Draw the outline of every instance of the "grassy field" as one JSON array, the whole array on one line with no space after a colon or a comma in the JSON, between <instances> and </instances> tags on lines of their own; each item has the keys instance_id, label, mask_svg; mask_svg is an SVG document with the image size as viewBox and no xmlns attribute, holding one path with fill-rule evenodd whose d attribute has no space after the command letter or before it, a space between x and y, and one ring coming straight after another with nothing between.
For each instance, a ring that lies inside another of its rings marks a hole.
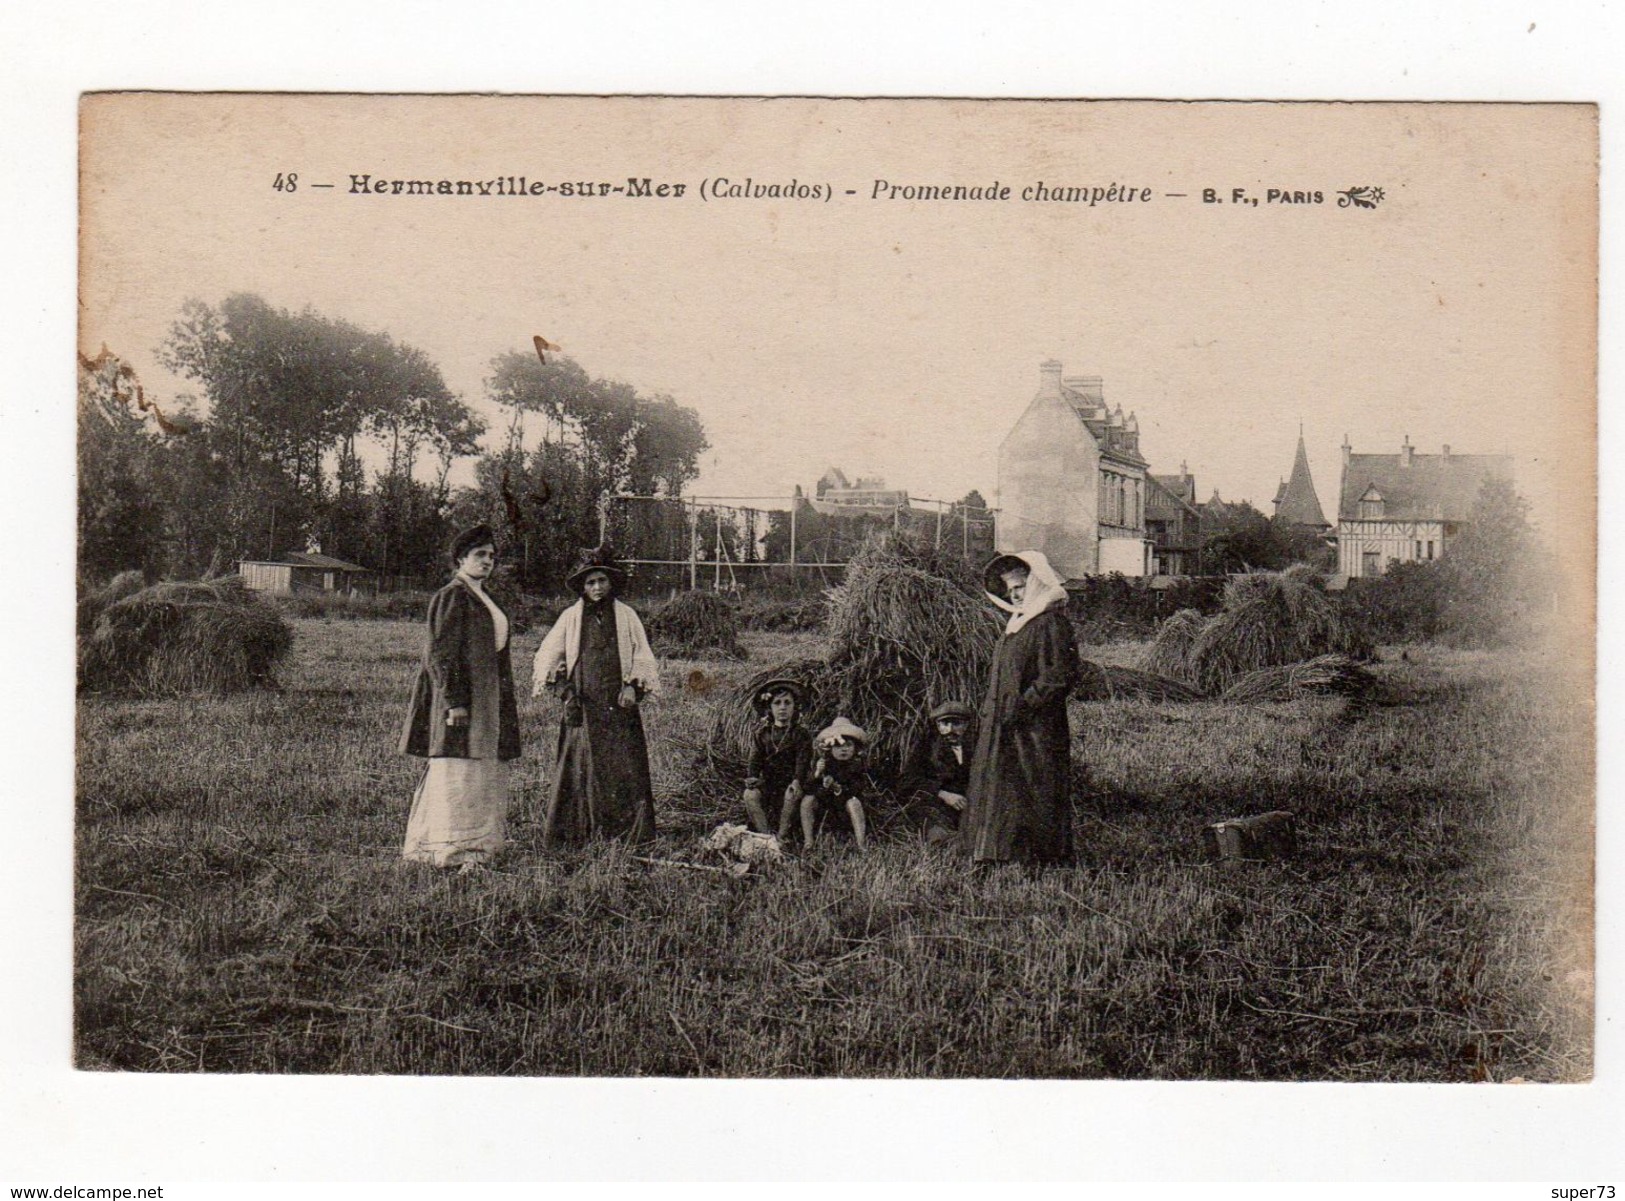
<instances>
[{"instance_id":1,"label":"grassy field","mask_svg":"<svg viewBox=\"0 0 1625 1201\"><path fill-rule=\"evenodd\" d=\"M983 877L893 831L866 857L840 847L745 879L638 862L621 846L545 855L536 845L555 716L548 704L522 701L527 750L516 777L512 852L496 872L457 878L396 858L418 764L392 751L421 632L414 623L301 620L284 692L219 700L80 703L76 881L76 1051L81 1068L221 1072L1089 1077L1468 1081L1585 1079L1591 1073L1591 717L1558 657L1417 650L1381 665L1386 703L1353 710L1336 697L1274 706L1073 704L1080 866L1035 876L1005 868ZM698 836L735 812L736 800L693 784L694 755L724 684L811 642L806 635L746 634L751 662L667 664L668 697L647 709L662 837L649 856L699 861ZM1202 860L1195 837L1203 822L1276 808L1298 812L1300 853L1288 862L1219 868ZM525 683L534 633L515 645Z\"/></svg>"}]
</instances>

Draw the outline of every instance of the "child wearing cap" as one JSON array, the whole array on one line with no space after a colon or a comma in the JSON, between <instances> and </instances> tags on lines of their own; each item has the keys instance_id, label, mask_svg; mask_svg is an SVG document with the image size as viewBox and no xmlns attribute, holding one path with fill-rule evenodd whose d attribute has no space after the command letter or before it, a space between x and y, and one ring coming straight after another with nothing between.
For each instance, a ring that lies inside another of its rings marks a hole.
<instances>
[{"instance_id":1,"label":"child wearing cap","mask_svg":"<svg viewBox=\"0 0 1625 1201\"><path fill-rule=\"evenodd\" d=\"M803 834L807 846L813 845L821 818L843 811L848 819L859 850L866 848L867 826L864 799L872 795L873 787L862 761L862 750L867 747L868 737L862 729L843 716L839 716L814 739L816 757L800 806Z\"/></svg>"},{"instance_id":2,"label":"child wearing cap","mask_svg":"<svg viewBox=\"0 0 1625 1201\"><path fill-rule=\"evenodd\" d=\"M949 701L937 706L930 715L932 726L921 739L910 759L903 790L908 808L927 843L940 843L956 838L961 814L965 807L972 760L969 732L972 716L970 708L961 702Z\"/></svg>"},{"instance_id":3,"label":"child wearing cap","mask_svg":"<svg viewBox=\"0 0 1625 1201\"><path fill-rule=\"evenodd\" d=\"M803 691L798 683L784 678L766 681L752 701L762 718L754 734L742 801L752 829L762 833L777 833L781 840L787 838L802 797L803 781L812 762L812 737L798 719ZM769 807L777 817L776 825L770 820Z\"/></svg>"}]
</instances>

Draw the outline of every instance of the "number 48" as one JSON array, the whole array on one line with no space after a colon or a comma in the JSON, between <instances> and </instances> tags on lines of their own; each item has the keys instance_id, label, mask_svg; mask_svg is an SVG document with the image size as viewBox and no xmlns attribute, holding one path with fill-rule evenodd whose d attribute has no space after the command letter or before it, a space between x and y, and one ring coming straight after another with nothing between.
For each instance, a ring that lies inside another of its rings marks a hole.
<instances>
[{"instance_id":1,"label":"number 48","mask_svg":"<svg viewBox=\"0 0 1625 1201\"><path fill-rule=\"evenodd\" d=\"M274 190L292 192L297 191L298 176L296 172L282 173L278 172L272 185Z\"/></svg>"}]
</instances>

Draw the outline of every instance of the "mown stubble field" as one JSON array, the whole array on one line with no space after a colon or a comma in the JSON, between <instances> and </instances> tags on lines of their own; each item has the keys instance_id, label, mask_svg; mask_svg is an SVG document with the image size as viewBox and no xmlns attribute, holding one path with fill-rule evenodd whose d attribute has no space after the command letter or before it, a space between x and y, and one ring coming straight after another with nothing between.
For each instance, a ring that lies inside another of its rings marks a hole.
<instances>
[{"instance_id":1,"label":"mown stubble field","mask_svg":"<svg viewBox=\"0 0 1625 1201\"><path fill-rule=\"evenodd\" d=\"M1434 1081L1586 1079L1591 1071L1592 728L1589 695L1560 654L1413 650L1380 666L1385 703L1353 710L1339 697L1269 705L1073 703L1079 866L1034 876L1014 868L974 877L954 855L924 849L894 825L866 857L842 845L745 879L636 861L634 854L702 862L697 839L736 810L736 798L693 783L695 752L726 683L813 641L805 635L746 635L750 663L667 663L668 696L646 709L662 832L654 848L541 852L539 819L556 718L549 702L521 701L528 747L516 775L512 852L496 871L460 878L396 858L418 764L392 750L421 635L416 623L302 620L281 694L176 701L82 700L78 740L75 993L78 1066L143 1071L730 1076L1076 1077ZM1298 813L1300 853L1288 862L1219 868L1201 858L1194 836L1204 822L1277 808ZM515 641L521 688L527 687L535 633Z\"/></svg>"}]
</instances>

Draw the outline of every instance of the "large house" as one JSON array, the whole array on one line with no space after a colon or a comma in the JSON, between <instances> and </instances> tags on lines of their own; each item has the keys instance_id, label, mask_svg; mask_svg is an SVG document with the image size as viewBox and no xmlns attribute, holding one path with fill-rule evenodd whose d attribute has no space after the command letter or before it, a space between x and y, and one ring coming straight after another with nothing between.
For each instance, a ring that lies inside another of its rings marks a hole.
<instances>
[{"instance_id":1,"label":"large house","mask_svg":"<svg viewBox=\"0 0 1625 1201\"><path fill-rule=\"evenodd\" d=\"M887 488L884 479L877 477L860 477L852 483L839 468L831 467L815 485L815 498L810 502L815 510L830 515L889 515L897 509L909 507L909 496L906 490Z\"/></svg>"},{"instance_id":2,"label":"large house","mask_svg":"<svg viewBox=\"0 0 1625 1201\"><path fill-rule=\"evenodd\" d=\"M1155 575L1176 575L1199 574L1203 535L1202 512L1197 502L1196 484L1185 463L1181 463L1178 475L1148 474L1147 479L1145 519L1147 535L1152 545L1152 570Z\"/></svg>"},{"instance_id":3,"label":"large house","mask_svg":"<svg viewBox=\"0 0 1625 1201\"><path fill-rule=\"evenodd\" d=\"M1041 363L1039 391L1002 442L998 454L998 515L996 544L999 551L1041 550L1064 579L1116 572L1136 577L1152 574L1152 545L1146 533L1147 463L1139 451L1139 430L1135 415L1107 408L1100 376L1063 376L1060 361Z\"/></svg>"},{"instance_id":4,"label":"large house","mask_svg":"<svg viewBox=\"0 0 1625 1201\"><path fill-rule=\"evenodd\" d=\"M1447 444L1439 455L1416 454L1407 436L1398 454L1355 454L1345 437L1337 530L1339 572L1351 577L1381 576L1390 562L1430 561L1441 556L1469 519L1486 476L1512 477L1511 456L1454 455Z\"/></svg>"}]
</instances>

